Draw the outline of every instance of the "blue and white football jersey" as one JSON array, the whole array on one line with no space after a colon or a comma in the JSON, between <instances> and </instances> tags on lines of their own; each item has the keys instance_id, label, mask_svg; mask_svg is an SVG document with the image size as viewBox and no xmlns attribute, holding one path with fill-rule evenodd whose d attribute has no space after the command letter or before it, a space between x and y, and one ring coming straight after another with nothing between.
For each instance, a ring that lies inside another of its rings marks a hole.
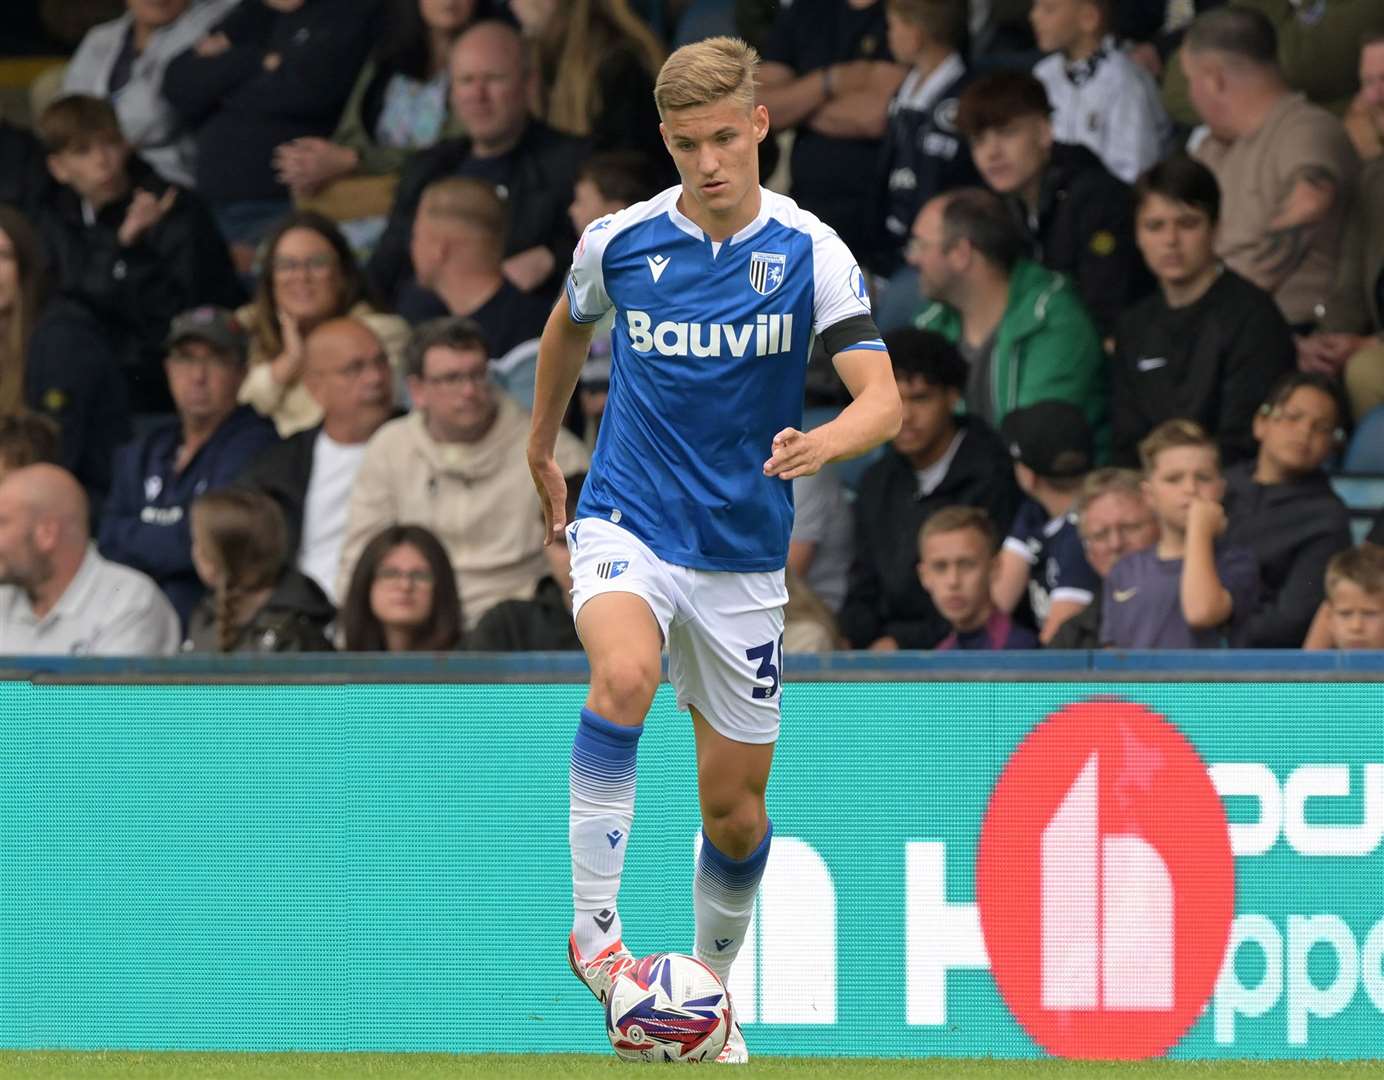
<instances>
[{"instance_id":1,"label":"blue and white football jersey","mask_svg":"<svg viewBox=\"0 0 1384 1080\"><path fill-rule=\"evenodd\" d=\"M592 223L581 237L567 284L571 317L587 324L615 309L610 387L589 476L580 496L578 517L603 517L629 530L666 562L699 569L751 572L781 569L786 561L793 511L791 482L762 475L774 435L786 427L801 428L805 370L817 334L832 354L851 348L884 350L870 313L867 287L853 257L834 231L787 198L762 189L759 216L729 240L715 244L675 206L682 188L675 188Z\"/></svg>"}]
</instances>

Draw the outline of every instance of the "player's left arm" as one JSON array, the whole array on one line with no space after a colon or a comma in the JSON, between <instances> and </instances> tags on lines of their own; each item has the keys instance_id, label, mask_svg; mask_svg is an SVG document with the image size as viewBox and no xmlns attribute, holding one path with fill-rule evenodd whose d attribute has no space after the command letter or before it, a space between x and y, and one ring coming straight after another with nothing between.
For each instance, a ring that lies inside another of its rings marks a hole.
<instances>
[{"instance_id":1,"label":"player's left arm","mask_svg":"<svg viewBox=\"0 0 1384 1080\"><path fill-rule=\"evenodd\" d=\"M808 432L786 427L773 438L771 457L764 463L764 474L788 480L814 474L828 463L857 456L895 436L901 425L902 407L889 354L877 345L867 348L847 348L833 355L833 364L853 397L852 402L833 420Z\"/></svg>"}]
</instances>

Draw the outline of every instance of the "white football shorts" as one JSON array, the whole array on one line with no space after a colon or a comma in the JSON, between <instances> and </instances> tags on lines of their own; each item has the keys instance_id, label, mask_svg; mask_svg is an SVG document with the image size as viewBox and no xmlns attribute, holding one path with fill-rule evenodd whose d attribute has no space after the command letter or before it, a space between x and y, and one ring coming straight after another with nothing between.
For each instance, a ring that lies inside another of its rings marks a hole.
<instances>
[{"instance_id":1,"label":"white football shorts","mask_svg":"<svg viewBox=\"0 0 1384 1080\"><path fill-rule=\"evenodd\" d=\"M784 570L742 573L693 569L665 562L632 533L605 519L587 517L569 524L566 531L571 561L574 619L590 598L609 592L631 593L645 599L659 625L669 654L669 674L681 711L693 706L717 732L735 741L760 745L777 741L780 715L782 640L787 597Z\"/></svg>"}]
</instances>

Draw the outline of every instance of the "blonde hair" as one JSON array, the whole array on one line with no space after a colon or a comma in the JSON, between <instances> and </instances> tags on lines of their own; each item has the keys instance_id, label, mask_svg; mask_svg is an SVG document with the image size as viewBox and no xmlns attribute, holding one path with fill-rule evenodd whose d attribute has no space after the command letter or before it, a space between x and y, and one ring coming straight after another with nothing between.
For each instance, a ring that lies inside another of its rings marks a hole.
<instances>
[{"instance_id":1,"label":"blonde hair","mask_svg":"<svg viewBox=\"0 0 1384 1080\"><path fill-rule=\"evenodd\" d=\"M210 492L195 499L191 509L191 525L218 574L214 595L215 619L220 651L233 652L244 625L256 612L245 610L245 601L251 594L274 586L284 571L288 557L287 529L280 507L272 498L255 490L231 487Z\"/></svg>"},{"instance_id":2,"label":"blonde hair","mask_svg":"<svg viewBox=\"0 0 1384 1080\"><path fill-rule=\"evenodd\" d=\"M705 106L728 98L749 108L755 104L756 74L760 59L755 49L740 38L722 36L707 39L676 49L659 72L654 91L656 105L661 116L672 110Z\"/></svg>"},{"instance_id":3,"label":"blonde hair","mask_svg":"<svg viewBox=\"0 0 1384 1080\"><path fill-rule=\"evenodd\" d=\"M1138 445L1139 456L1146 476L1154 471L1159 455L1167 450L1188 447L1209 449L1215 456L1218 469L1220 462L1219 448L1201 425L1189 419L1171 419L1159 425L1144 439Z\"/></svg>"},{"instance_id":4,"label":"blonde hair","mask_svg":"<svg viewBox=\"0 0 1384 1080\"><path fill-rule=\"evenodd\" d=\"M1367 593L1377 595L1384 594L1384 548L1371 543L1365 543L1339 552L1328 561L1325 577L1325 590L1328 600L1339 584L1345 581L1355 585Z\"/></svg>"},{"instance_id":5,"label":"blonde hair","mask_svg":"<svg viewBox=\"0 0 1384 1080\"><path fill-rule=\"evenodd\" d=\"M508 227L508 208L492 185L478 179L467 177L448 177L429 184L422 193L418 213L426 217L460 221L477 227L489 233L502 249Z\"/></svg>"},{"instance_id":6,"label":"blonde hair","mask_svg":"<svg viewBox=\"0 0 1384 1080\"><path fill-rule=\"evenodd\" d=\"M936 535L971 530L980 534L984 541L988 552L993 553L998 549L998 533L986 510L980 507L957 505L938 510L927 519L919 530L918 543L920 554L929 538Z\"/></svg>"},{"instance_id":7,"label":"blonde hair","mask_svg":"<svg viewBox=\"0 0 1384 1080\"><path fill-rule=\"evenodd\" d=\"M594 121L608 103L600 99L599 69L617 52L629 49L652 77L656 75L667 52L647 24L629 8L628 0L567 0L557 5L537 41L538 64L547 88L541 114L547 124L577 137L591 135Z\"/></svg>"},{"instance_id":8,"label":"blonde hair","mask_svg":"<svg viewBox=\"0 0 1384 1080\"><path fill-rule=\"evenodd\" d=\"M1105 495L1119 493L1140 502L1144 501L1141 475L1135 470L1116 467L1104 467L1087 474L1083 481L1075 507L1075 511L1079 518L1084 515L1091 504Z\"/></svg>"}]
</instances>

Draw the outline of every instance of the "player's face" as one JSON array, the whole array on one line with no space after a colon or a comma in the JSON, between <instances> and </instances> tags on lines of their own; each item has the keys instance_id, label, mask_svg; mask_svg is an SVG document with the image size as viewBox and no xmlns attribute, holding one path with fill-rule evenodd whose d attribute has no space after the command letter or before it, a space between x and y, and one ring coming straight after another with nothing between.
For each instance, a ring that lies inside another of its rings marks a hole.
<instances>
[{"instance_id":1,"label":"player's face","mask_svg":"<svg viewBox=\"0 0 1384 1080\"><path fill-rule=\"evenodd\" d=\"M1275 472L1288 477L1305 475L1319 469L1334 449L1339 421L1335 402L1330 396L1315 387L1303 386L1294 390L1287 400L1254 420L1254 433L1260 444L1260 457Z\"/></svg>"},{"instance_id":2,"label":"player's face","mask_svg":"<svg viewBox=\"0 0 1384 1080\"><path fill-rule=\"evenodd\" d=\"M1125 556L1151 546L1158 538L1157 522L1143 498L1120 491L1111 491L1096 498L1088 504L1080 519L1080 532L1088 563L1100 577L1105 578L1117 562Z\"/></svg>"},{"instance_id":3,"label":"player's face","mask_svg":"<svg viewBox=\"0 0 1384 1080\"><path fill-rule=\"evenodd\" d=\"M1361 54L1359 72L1361 92L1365 102L1371 109L1384 110L1384 42L1376 42L1364 48Z\"/></svg>"},{"instance_id":4,"label":"player's face","mask_svg":"<svg viewBox=\"0 0 1384 1080\"><path fill-rule=\"evenodd\" d=\"M942 441L951 437L955 423L954 415L959 396L957 389L934 386L925 379L916 377L904 377L896 380L903 408L900 429L892 444L897 453L909 458L928 456Z\"/></svg>"},{"instance_id":5,"label":"player's face","mask_svg":"<svg viewBox=\"0 0 1384 1080\"><path fill-rule=\"evenodd\" d=\"M434 346L423 357L423 376L409 378L409 389L416 405L424 414L428 431L439 442L474 442L490 429L498 408L488 370L488 358L481 351L456 349L444 346Z\"/></svg>"},{"instance_id":6,"label":"player's face","mask_svg":"<svg viewBox=\"0 0 1384 1080\"><path fill-rule=\"evenodd\" d=\"M1190 504L1197 498L1220 502L1224 492L1224 484L1215 450L1205 447L1183 446L1167 449L1158 454L1153 469L1145 482L1145 495L1159 519L1178 530L1185 532Z\"/></svg>"},{"instance_id":7,"label":"player's face","mask_svg":"<svg viewBox=\"0 0 1384 1080\"><path fill-rule=\"evenodd\" d=\"M1213 266L1215 261L1215 228L1206 212L1183 202L1172 200L1158 194L1149 194L1140 204L1136 219L1136 239L1146 264L1164 286L1175 286L1197 280Z\"/></svg>"},{"instance_id":8,"label":"player's face","mask_svg":"<svg viewBox=\"0 0 1384 1080\"><path fill-rule=\"evenodd\" d=\"M709 105L670 111L659 126L683 184L682 210L691 218L730 224L734 229L748 223L759 204L752 198L758 191L758 146L769 130L768 111L761 105L750 107L727 97Z\"/></svg>"},{"instance_id":9,"label":"player's face","mask_svg":"<svg viewBox=\"0 0 1384 1080\"><path fill-rule=\"evenodd\" d=\"M1353 582L1340 580L1336 582L1331 591L1329 605L1331 631L1337 647L1341 649L1384 649L1384 593L1370 593Z\"/></svg>"},{"instance_id":10,"label":"player's face","mask_svg":"<svg viewBox=\"0 0 1384 1080\"><path fill-rule=\"evenodd\" d=\"M921 582L941 614L958 630L968 631L980 626L989 615L992 554L983 535L972 527L929 536L923 546L919 570Z\"/></svg>"},{"instance_id":11,"label":"player's face","mask_svg":"<svg viewBox=\"0 0 1384 1080\"><path fill-rule=\"evenodd\" d=\"M1048 163L1052 144L1052 128L1047 117L1035 114L1017 117L1004 124L984 130L971 140L973 159L986 184L1001 195L1020 191L1034 183Z\"/></svg>"},{"instance_id":12,"label":"player's face","mask_svg":"<svg viewBox=\"0 0 1384 1080\"><path fill-rule=\"evenodd\" d=\"M376 569L370 592L371 612L383 627L415 631L427 621L433 608L435 581L431 567L425 556L411 544L405 543L392 548L382 559Z\"/></svg>"}]
</instances>

